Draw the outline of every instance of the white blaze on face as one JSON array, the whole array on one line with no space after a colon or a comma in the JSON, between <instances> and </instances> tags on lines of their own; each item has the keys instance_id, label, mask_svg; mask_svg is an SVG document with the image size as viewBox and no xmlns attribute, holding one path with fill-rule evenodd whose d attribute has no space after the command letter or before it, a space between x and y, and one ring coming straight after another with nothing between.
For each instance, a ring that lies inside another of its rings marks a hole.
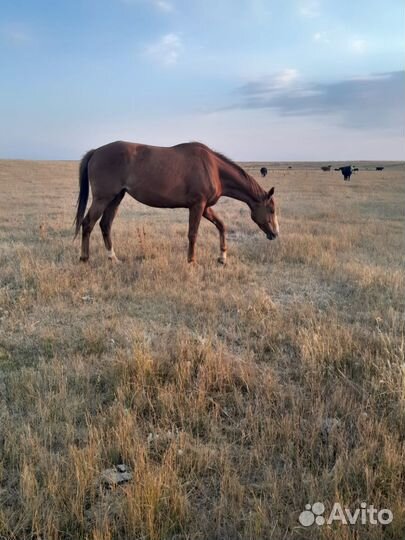
<instances>
[{"instance_id":1,"label":"white blaze on face","mask_svg":"<svg viewBox=\"0 0 405 540\"><path fill-rule=\"evenodd\" d=\"M274 218L275 232L278 236L279 232L279 225L278 220L276 215Z\"/></svg>"}]
</instances>

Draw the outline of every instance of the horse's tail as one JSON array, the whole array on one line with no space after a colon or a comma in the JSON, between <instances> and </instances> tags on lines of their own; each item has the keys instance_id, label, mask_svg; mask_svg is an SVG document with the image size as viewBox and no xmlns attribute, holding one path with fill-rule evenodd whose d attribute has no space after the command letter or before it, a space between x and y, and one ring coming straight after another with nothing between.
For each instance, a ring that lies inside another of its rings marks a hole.
<instances>
[{"instance_id":1,"label":"horse's tail","mask_svg":"<svg viewBox=\"0 0 405 540\"><path fill-rule=\"evenodd\" d=\"M80 163L79 174L79 193L77 203L77 210L75 220L74 222L75 226L75 239L80 229L81 225L83 221L88 199L89 191L88 164L95 150L90 150L85 154Z\"/></svg>"}]
</instances>

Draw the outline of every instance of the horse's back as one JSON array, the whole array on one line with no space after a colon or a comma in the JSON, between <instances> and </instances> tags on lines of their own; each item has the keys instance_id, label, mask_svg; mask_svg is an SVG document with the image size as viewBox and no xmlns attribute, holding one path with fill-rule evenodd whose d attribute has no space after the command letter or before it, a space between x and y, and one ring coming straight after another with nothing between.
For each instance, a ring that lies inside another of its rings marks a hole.
<instances>
[{"instance_id":1,"label":"horse's back","mask_svg":"<svg viewBox=\"0 0 405 540\"><path fill-rule=\"evenodd\" d=\"M210 201L216 198L217 190L216 172L211 157L211 149L200 143L185 143L170 147L161 147L123 141L116 141L98 148L94 153L90 163L89 176L93 191L100 196L110 196L113 191L118 193L123 189L139 201L150 206L165 207L188 207L200 197Z\"/></svg>"},{"instance_id":2,"label":"horse's back","mask_svg":"<svg viewBox=\"0 0 405 540\"><path fill-rule=\"evenodd\" d=\"M210 158L210 152L208 148L198 143L185 143L170 147L159 147L144 145L139 145L136 150L131 170L130 183L128 190L131 195L141 202L151 206L166 207L191 207L197 200L202 199L209 201L215 197L217 190L216 171Z\"/></svg>"}]
</instances>

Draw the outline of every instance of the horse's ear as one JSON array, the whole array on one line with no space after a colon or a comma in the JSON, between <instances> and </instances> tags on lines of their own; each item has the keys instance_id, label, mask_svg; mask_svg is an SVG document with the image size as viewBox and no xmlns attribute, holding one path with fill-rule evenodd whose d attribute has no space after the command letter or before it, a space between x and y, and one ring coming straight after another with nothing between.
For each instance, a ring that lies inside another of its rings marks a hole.
<instances>
[{"instance_id":1,"label":"horse's ear","mask_svg":"<svg viewBox=\"0 0 405 540\"><path fill-rule=\"evenodd\" d=\"M274 195L275 189L273 186L269 191L267 195L268 200L269 199Z\"/></svg>"}]
</instances>

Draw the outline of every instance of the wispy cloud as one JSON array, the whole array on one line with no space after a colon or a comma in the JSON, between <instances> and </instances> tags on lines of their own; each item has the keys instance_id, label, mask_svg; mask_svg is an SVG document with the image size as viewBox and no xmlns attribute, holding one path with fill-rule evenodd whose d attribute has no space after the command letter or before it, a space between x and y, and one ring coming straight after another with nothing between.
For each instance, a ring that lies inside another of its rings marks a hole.
<instances>
[{"instance_id":1,"label":"wispy cloud","mask_svg":"<svg viewBox=\"0 0 405 540\"><path fill-rule=\"evenodd\" d=\"M325 44L330 43L330 40L326 32L324 31L321 31L314 33L312 37L313 41L320 44Z\"/></svg>"},{"instance_id":2,"label":"wispy cloud","mask_svg":"<svg viewBox=\"0 0 405 540\"><path fill-rule=\"evenodd\" d=\"M164 12L168 12L173 11L174 7L172 3L166 0L152 0L153 5L158 9Z\"/></svg>"},{"instance_id":3,"label":"wispy cloud","mask_svg":"<svg viewBox=\"0 0 405 540\"><path fill-rule=\"evenodd\" d=\"M176 64L183 50L183 44L179 35L175 33L167 33L155 42L148 45L145 49L145 54L154 61L165 66L172 66Z\"/></svg>"},{"instance_id":4,"label":"wispy cloud","mask_svg":"<svg viewBox=\"0 0 405 540\"><path fill-rule=\"evenodd\" d=\"M358 54L362 54L366 52L367 48L367 44L366 40L359 38L355 38L350 41L350 49L354 52Z\"/></svg>"},{"instance_id":5,"label":"wispy cloud","mask_svg":"<svg viewBox=\"0 0 405 540\"><path fill-rule=\"evenodd\" d=\"M293 68L285 68L285 69L272 75L272 76L249 82L238 88L236 92L244 97L244 102L250 109L250 103L261 103L265 104L269 98L291 91L291 89L295 87L297 82L299 79L299 72Z\"/></svg>"},{"instance_id":6,"label":"wispy cloud","mask_svg":"<svg viewBox=\"0 0 405 540\"><path fill-rule=\"evenodd\" d=\"M120 0L125 4L133 5L138 4L150 5L160 11L165 12L170 12L174 10L174 4L169 0Z\"/></svg>"},{"instance_id":7,"label":"wispy cloud","mask_svg":"<svg viewBox=\"0 0 405 540\"><path fill-rule=\"evenodd\" d=\"M296 77L290 83L287 87L283 88L277 83L278 76L274 76L265 81L252 81L239 88L236 92L240 95L241 100L229 108L250 109L264 109L269 108L278 110L280 114L290 116L305 116L334 115L340 123L348 127L365 128L403 128L403 119L405 115L405 70L362 77L358 77L329 83L304 83Z\"/></svg>"},{"instance_id":8,"label":"wispy cloud","mask_svg":"<svg viewBox=\"0 0 405 540\"><path fill-rule=\"evenodd\" d=\"M299 78L299 72L293 68L286 68L269 77L264 78L258 81L253 81L249 82L237 89L237 93L244 95L247 99L252 98L259 100L260 99L266 99L268 95L273 95L287 90L293 86Z\"/></svg>"},{"instance_id":9,"label":"wispy cloud","mask_svg":"<svg viewBox=\"0 0 405 540\"><path fill-rule=\"evenodd\" d=\"M297 70L292 68L286 68L277 74L274 78L274 85L280 88L285 88L290 86L298 79L299 75Z\"/></svg>"},{"instance_id":10,"label":"wispy cloud","mask_svg":"<svg viewBox=\"0 0 405 540\"><path fill-rule=\"evenodd\" d=\"M4 41L5 41L12 45L22 45L27 43L31 41L31 37L29 33L23 26L14 24L12 25L3 26L0 30L0 34Z\"/></svg>"},{"instance_id":11,"label":"wispy cloud","mask_svg":"<svg viewBox=\"0 0 405 540\"><path fill-rule=\"evenodd\" d=\"M298 11L300 15L306 18L315 18L320 16L320 4L318 0L304 0L299 3L298 7Z\"/></svg>"}]
</instances>

